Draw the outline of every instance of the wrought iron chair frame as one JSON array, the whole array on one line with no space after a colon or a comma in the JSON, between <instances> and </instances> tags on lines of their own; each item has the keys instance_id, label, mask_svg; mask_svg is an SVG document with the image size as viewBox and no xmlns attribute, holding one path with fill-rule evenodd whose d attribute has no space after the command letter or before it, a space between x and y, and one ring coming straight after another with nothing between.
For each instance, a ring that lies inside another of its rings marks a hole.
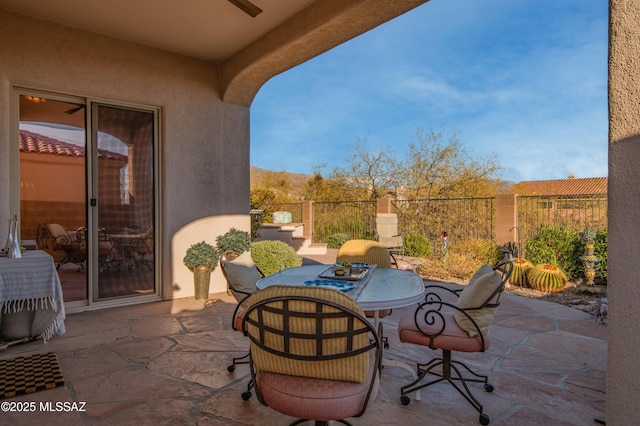
<instances>
[{"instance_id":1,"label":"wrought iron chair frame","mask_svg":"<svg viewBox=\"0 0 640 426\"><path fill-rule=\"evenodd\" d=\"M375 374L380 374L382 366L382 343L379 334L381 330L376 331L367 318L342 305L327 300L304 296L280 296L266 299L251 306L245 314L242 327L243 331L256 346L268 352L287 359L309 361L309 362L332 360L349 357L375 350ZM354 350L350 348L343 352L331 354L322 354L323 341L338 338L350 338L365 333L369 335L369 343L361 348ZM286 343L290 338L315 340L316 355L297 355L289 352ZM295 333L289 332L289 325L284 323L298 317L315 319L317 326L313 332L305 333ZM348 318L349 330L333 333L322 333L322 327L323 319L333 319L336 318ZM277 314L282 315L283 321L282 330L267 326L251 317L252 311L257 311L258 318L262 318L264 313ZM280 335L285 343L285 351L277 350L265 344L264 337L266 333ZM289 310L291 301L302 301L316 304L315 312L300 312ZM361 417L366 410L377 378L373 377L370 382L365 402L361 410L354 417ZM250 361L252 382L256 382L256 369L250 356ZM268 405L261 396L260 389L256 387L257 398L263 405ZM250 333L247 324L255 326L258 332L254 335ZM299 419L290 424L293 426L313 419ZM339 312L322 312L325 306L335 309ZM351 425L345 419L336 419L340 424ZM362 324L361 328L353 329L355 320ZM316 421L316 425L326 425L327 421ZM273 303L282 303L282 308L274 307Z\"/></svg>"},{"instance_id":2,"label":"wrought iron chair frame","mask_svg":"<svg viewBox=\"0 0 640 426\"><path fill-rule=\"evenodd\" d=\"M506 284L513 270L513 258L509 250L505 250L505 257L492 268L502 274L501 283L481 305L473 307L462 309L451 303L444 300L442 294L448 294L459 297L463 289L452 289L439 285L430 285L425 287L426 292L425 301L421 303L414 313L414 322L418 331L429 339L429 349L442 349L442 357L435 358L426 363L417 363L417 372L418 376L413 382L401 387L401 401L403 405L408 405L410 401L408 394L443 381L448 381L479 413L479 422L483 425L488 425L490 421L489 416L483 412L483 406L474 396L466 382L483 383L483 387L486 392L491 392L495 389L488 381L488 376L476 373L463 362L452 359L452 350L444 349L434 346L434 339L442 334L445 330L446 321L441 310L446 307L463 314L475 328L481 343L481 352L486 351L486 344L483 332L468 312L475 311L485 308L497 308L500 304L500 300ZM434 332L430 332L421 328L418 318L423 317L427 325L433 325L440 324L440 328ZM420 383L430 374L437 377L426 383ZM472 376L463 375L464 370ZM440 371L434 371L437 367L441 367Z\"/></svg>"}]
</instances>

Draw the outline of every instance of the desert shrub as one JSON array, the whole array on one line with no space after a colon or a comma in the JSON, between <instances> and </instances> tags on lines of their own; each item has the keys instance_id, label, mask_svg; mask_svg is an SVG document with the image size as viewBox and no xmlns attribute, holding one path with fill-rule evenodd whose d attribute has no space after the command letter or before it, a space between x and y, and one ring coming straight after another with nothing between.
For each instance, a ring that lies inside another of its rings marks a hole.
<instances>
[{"instance_id":1,"label":"desert shrub","mask_svg":"<svg viewBox=\"0 0 640 426\"><path fill-rule=\"evenodd\" d=\"M434 251L431 242L425 237L421 235L415 234L410 234L403 236L404 250L404 254L408 256L415 257L427 257L432 255Z\"/></svg>"},{"instance_id":2,"label":"desert shrub","mask_svg":"<svg viewBox=\"0 0 640 426\"><path fill-rule=\"evenodd\" d=\"M469 238L453 244L449 246L449 257L453 253L457 253L467 257L471 260L478 262L480 267L483 264L493 265L502 260L504 254L499 246L494 240L473 238Z\"/></svg>"},{"instance_id":3,"label":"desert shrub","mask_svg":"<svg viewBox=\"0 0 640 426\"><path fill-rule=\"evenodd\" d=\"M594 253L600 260L595 266L597 278L606 282L607 280L607 262L608 240L608 231L607 227L597 231L594 240Z\"/></svg>"},{"instance_id":4,"label":"desert shrub","mask_svg":"<svg viewBox=\"0 0 640 426\"><path fill-rule=\"evenodd\" d=\"M216 240L216 247L220 255L226 251L231 251L239 253L250 250L251 236L248 232L238 230L234 228L232 228L224 234L217 237Z\"/></svg>"},{"instance_id":5,"label":"desert shrub","mask_svg":"<svg viewBox=\"0 0 640 426\"><path fill-rule=\"evenodd\" d=\"M547 263L558 267L564 271L570 280L581 276L582 272L582 262L579 257L584 253L584 247L579 237L579 233L575 230L560 226L551 227L542 225L537 234L530 238L526 243L526 258L535 265Z\"/></svg>"},{"instance_id":6,"label":"desert shrub","mask_svg":"<svg viewBox=\"0 0 640 426\"><path fill-rule=\"evenodd\" d=\"M250 243L250 250L253 261L257 266L266 276L271 275L283 269L294 267L302 265L302 257L296 254L295 250L289 245L282 241L276 240L264 240Z\"/></svg>"},{"instance_id":7,"label":"desert shrub","mask_svg":"<svg viewBox=\"0 0 640 426\"><path fill-rule=\"evenodd\" d=\"M325 243L327 244L328 248L339 249L344 243L350 239L350 238L347 234L341 233L337 233L331 235L327 237Z\"/></svg>"},{"instance_id":8,"label":"desert shrub","mask_svg":"<svg viewBox=\"0 0 640 426\"><path fill-rule=\"evenodd\" d=\"M449 246L447 258L437 255L430 255L423 264L418 267L417 271L420 275L435 279L459 281L468 281L478 269L484 264L493 265L503 259L504 254L495 241L483 239L468 239L456 243Z\"/></svg>"}]
</instances>

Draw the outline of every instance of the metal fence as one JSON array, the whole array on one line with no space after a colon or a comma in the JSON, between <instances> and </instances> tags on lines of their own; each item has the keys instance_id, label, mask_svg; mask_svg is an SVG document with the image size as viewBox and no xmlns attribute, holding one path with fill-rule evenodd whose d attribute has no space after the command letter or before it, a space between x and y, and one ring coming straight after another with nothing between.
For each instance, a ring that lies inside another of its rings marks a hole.
<instances>
[{"instance_id":1,"label":"metal fence","mask_svg":"<svg viewBox=\"0 0 640 426\"><path fill-rule=\"evenodd\" d=\"M551 226L563 226L577 231L581 231L588 227L592 230L603 229L607 227L607 215L608 199L606 194L596 194L592 195L546 196L519 196L517 200L518 223L516 241L520 255L525 256L526 241L537 233L542 225Z\"/></svg>"},{"instance_id":2,"label":"metal fence","mask_svg":"<svg viewBox=\"0 0 640 426\"><path fill-rule=\"evenodd\" d=\"M436 253L442 249L443 233L446 231L450 244L472 238L479 239L494 239L494 197L484 197L482 198L427 199L412 201L395 201L394 206L399 218L400 229L403 234L415 234L424 236L430 241Z\"/></svg>"},{"instance_id":3,"label":"metal fence","mask_svg":"<svg viewBox=\"0 0 640 426\"><path fill-rule=\"evenodd\" d=\"M345 234L352 238L373 239L375 236L375 221L377 204L376 201L346 201L342 202L314 202L314 242L325 242L327 238L331 235L339 233Z\"/></svg>"},{"instance_id":4,"label":"metal fence","mask_svg":"<svg viewBox=\"0 0 640 426\"><path fill-rule=\"evenodd\" d=\"M399 219L399 231L405 234L421 235L430 240L437 254L442 247L443 230L447 232L450 244L472 238L479 239L495 239L495 197L482 197L482 198L426 199L411 201L397 201L393 203ZM514 234L520 255L525 256L524 249L527 240L537 233L541 225L567 227L581 232L586 226L594 230L601 229L607 226L607 195L598 194L592 195L557 196L519 196L517 200L517 225L514 230ZM325 242L330 235L341 233L346 234L351 238L374 239L377 201L344 201L340 202L314 202L313 242ZM292 222L302 222L302 203L283 203L276 206L279 210L292 212Z\"/></svg>"}]
</instances>

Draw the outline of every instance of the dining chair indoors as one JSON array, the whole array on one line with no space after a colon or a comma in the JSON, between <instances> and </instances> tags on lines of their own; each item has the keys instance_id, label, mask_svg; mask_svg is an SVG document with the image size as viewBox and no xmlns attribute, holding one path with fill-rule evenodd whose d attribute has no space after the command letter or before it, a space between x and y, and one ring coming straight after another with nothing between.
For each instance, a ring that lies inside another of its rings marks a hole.
<instances>
[{"instance_id":1,"label":"dining chair indoors","mask_svg":"<svg viewBox=\"0 0 640 426\"><path fill-rule=\"evenodd\" d=\"M340 291L328 288L274 285L258 292L250 297L242 328L250 340L250 364L257 397L261 403L283 414L297 418L292 425L312 420L318 425L324 425L333 420L348 425L346 418L363 416L369 402L375 399L378 390L380 377L381 347L378 335L354 300Z\"/></svg>"},{"instance_id":2,"label":"dining chair indoors","mask_svg":"<svg viewBox=\"0 0 640 426\"><path fill-rule=\"evenodd\" d=\"M246 302L249 297L257 291L256 282L264 276L264 275L252 260L250 251L246 251L241 254L231 251L223 252L220 258L221 270L228 284L228 290L234 297L238 303L234 311L232 319L232 326L235 331L242 331L242 322L246 309ZM236 370L236 366L240 364L248 364L249 352L246 355L232 358L232 362L227 368L228 372L232 373ZM241 394L244 401L248 400L252 395L253 381L250 381L247 386L247 390Z\"/></svg>"},{"instance_id":3,"label":"dining chair indoors","mask_svg":"<svg viewBox=\"0 0 640 426\"><path fill-rule=\"evenodd\" d=\"M513 269L513 260L511 252L507 251L503 260L494 266L483 265L474 275L466 286L461 289L452 289L438 285L427 286L425 299L415 311L408 311L401 318L398 324L398 331L401 342L419 345L442 351L441 356L417 365L418 378L401 388L401 401L405 406L411 402L408 394L443 381L449 382L479 413L479 422L483 425L489 425L490 417L483 411L483 406L474 396L468 386L469 382L482 382L485 392L492 392L494 388L488 381L488 376L476 373L463 363L452 359L452 352L484 352L489 348L491 339L489 329L506 283ZM436 376L431 381L423 382L427 377Z\"/></svg>"}]
</instances>

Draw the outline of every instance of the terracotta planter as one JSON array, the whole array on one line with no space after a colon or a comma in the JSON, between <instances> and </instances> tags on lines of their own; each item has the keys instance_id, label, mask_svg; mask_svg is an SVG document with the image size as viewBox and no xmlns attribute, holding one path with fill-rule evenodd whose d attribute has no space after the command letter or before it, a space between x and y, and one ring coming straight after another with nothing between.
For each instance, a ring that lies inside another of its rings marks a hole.
<instances>
[{"instance_id":1,"label":"terracotta planter","mask_svg":"<svg viewBox=\"0 0 640 426\"><path fill-rule=\"evenodd\" d=\"M204 266L199 266L194 269L194 295L196 300L207 300L209 295L209 291L210 279L212 269L208 267Z\"/></svg>"}]
</instances>

